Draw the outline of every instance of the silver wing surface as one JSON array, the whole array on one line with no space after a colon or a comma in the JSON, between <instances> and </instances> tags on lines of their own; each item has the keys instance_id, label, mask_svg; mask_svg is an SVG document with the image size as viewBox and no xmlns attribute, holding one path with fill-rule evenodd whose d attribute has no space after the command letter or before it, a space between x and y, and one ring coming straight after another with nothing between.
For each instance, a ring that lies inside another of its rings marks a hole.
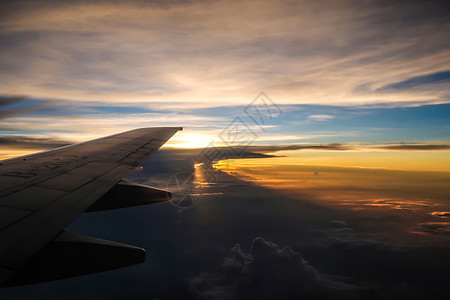
<instances>
[{"instance_id":1,"label":"silver wing surface","mask_svg":"<svg viewBox=\"0 0 450 300\"><path fill-rule=\"evenodd\" d=\"M104 195L118 185L123 177L157 150L181 128L177 127L159 127L138 129L86 142L26 156L0 161L0 285L9 285L8 281L45 247L54 241L59 241L59 245L75 241L71 247L84 244L95 245L92 249L101 249L109 245L107 241L78 236L63 232L64 228L72 222ZM128 246L111 242L111 246ZM72 276L60 274L59 278ZM34 280L21 280L27 283ZM92 271L104 270L100 268Z\"/></svg>"}]
</instances>

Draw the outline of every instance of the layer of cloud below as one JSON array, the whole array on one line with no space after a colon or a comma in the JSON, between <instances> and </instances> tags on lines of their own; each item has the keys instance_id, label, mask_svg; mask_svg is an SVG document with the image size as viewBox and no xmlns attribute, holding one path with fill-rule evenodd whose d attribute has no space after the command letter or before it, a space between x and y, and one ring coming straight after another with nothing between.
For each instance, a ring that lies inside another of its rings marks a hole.
<instances>
[{"instance_id":1,"label":"layer of cloud below","mask_svg":"<svg viewBox=\"0 0 450 300\"><path fill-rule=\"evenodd\" d=\"M300 254L287 247L281 249L275 244L258 237L253 241L249 255L244 253L237 243L232 249L233 257L225 259L222 264L220 274L211 274L204 272L200 276L190 280L189 289L194 299L292 299L296 298L317 299L353 299L363 288L319 274Z\"/></svg>"}]
</instances>

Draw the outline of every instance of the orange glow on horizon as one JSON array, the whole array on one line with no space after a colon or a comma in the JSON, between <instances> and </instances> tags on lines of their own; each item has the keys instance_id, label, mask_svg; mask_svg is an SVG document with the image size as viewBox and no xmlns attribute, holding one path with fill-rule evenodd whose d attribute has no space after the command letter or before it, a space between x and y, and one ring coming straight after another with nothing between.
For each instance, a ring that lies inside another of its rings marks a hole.
<instances>
[{"instance_id":1,"label":"orange glow on horizon","mask_svg":"<svg viewBox=\"0 0 450 300\"><path fill-rule=\"evenodd\" d=\"M363 210L367 211L374 210L387 212L394 210L419 214L436 219L450 218L448 198L448 183L450 179L450 172L434 172L397 170L328 166L321 166L293 164L289 165L296 158L265 158L263 159L250 159L234 160L229 162L229 168L224 171L233 176L259 185L278 190L282 193L294 197L305 198L322 203L352 210ZM286 159L285 164L276 164L274 160L282 161Z\"/></svg>"},{"instance_id":2,"label":"orange glow on horizon","mask_svg":"<svg viewBox=\"0 0 450 300\"><path fill-rule=\"evenodd\" d=\"M297 165L320 166L339 167L369 169L401 170L410 171L431 171L450 172L450 151L374 151L358 150L352 151L302 150L297 150L293 151L281 151L274 153L277 157L266 158L262 159L257 158L253 158L234 160L239 167L262 165Z\"/></svg>"}]
</instances>

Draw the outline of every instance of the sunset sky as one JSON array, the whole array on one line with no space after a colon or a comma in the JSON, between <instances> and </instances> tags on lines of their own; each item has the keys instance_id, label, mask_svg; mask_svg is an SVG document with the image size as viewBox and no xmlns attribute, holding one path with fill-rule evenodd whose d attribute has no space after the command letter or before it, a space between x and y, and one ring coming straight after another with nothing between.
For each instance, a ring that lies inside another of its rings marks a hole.
<instances>
[{"instance_id":1,"label":"sunset sky","mask_svg":"<svg viewBox=\"0 0 450 300\"><path fill-rule=\"evenodd\" d=\"M436 1L415 2L405 1L250 1L69 1L13 1L2 4L0 27L0 109L0 159L145 126L182 126L186 129L168 144L179 147L205 147L263 90L283 110L283 116L273 121L270 128L256 140L258 144L342 143L361 144L352 151L367 151L368 146L375 155L392 157L386 151L434 151L432 161L447 157L449 135L450 93L450 52L448 3ZM384 143L397 144L408 143L403 148L391 149ZM437 168L435 163L429 168L450 170L447 165ZM418 142L422 147L407 147Z\"/></svg>"},{"instance_id":2,"label":"sunset sky","mask_svg":"<svg viewBox=\"0 0 450 300\"><path fill-rule=\"evenodd\" d=\"M450 221L450 1L268 0L140 0L133 1L19 0L0 3L0 160L50 149L142 127L184 127L161 149L130 174L128 180L169 190L166 181L178 171L201 176L205 169L194 159L204 148L227 152L215 166L223 177L218 181L203 182L203 201L189 209L174 208L169 202L129 210L84 214L68 228L76 232L138 245L150 250L149 259L144 265L45 284L0 291L0 298L29 299L29 294L41 299L92 299L282 299L284 294L306 299L382 299L443 299L448 296ZM238 122L245 131L243 143L231 144L227 139ZM271 106L264 120L251 112L263 108L262 102ZM257 267L259 249L261 273L241 267L250 262ZM249 278L263 283L257 288L247 286ZM280 261L289 263L275 269Z\"/></svg>"}]
</instances>

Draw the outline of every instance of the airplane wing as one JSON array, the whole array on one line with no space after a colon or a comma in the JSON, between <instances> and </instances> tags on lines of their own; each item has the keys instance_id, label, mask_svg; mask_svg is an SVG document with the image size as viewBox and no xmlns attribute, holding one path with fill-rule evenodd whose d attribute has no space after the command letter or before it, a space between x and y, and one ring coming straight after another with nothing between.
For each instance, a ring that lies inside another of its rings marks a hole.
<instances>
[{"instance_id":1,"label":"airplane wing","mask_svg":"<svg viewBox=\"0 0 450 300\"><path fill-rule=\"evenodd\" d=\"M146 189L142 186L120 181L123 177L158 149L182 127L159 127L138 129L86 142L26 156L0 161L0 286L16 285L61 278L100 271L140 262L145 254L143 249L131 246L77 235L63 231L65 227L75 220L80 214L92 207L91 211L103 209L93 205L97 200L109 209L107 199L101 198L106 194L114 194L116 190L124 194L130 190ZM134 205L131 199L119 198L117 207L123 207ZM81 265L87 256L90 260L84 271ZM127 254L135 257L127 261ZM130 200L130 205L123 203Z\"/></svg>"}]
</instances>

